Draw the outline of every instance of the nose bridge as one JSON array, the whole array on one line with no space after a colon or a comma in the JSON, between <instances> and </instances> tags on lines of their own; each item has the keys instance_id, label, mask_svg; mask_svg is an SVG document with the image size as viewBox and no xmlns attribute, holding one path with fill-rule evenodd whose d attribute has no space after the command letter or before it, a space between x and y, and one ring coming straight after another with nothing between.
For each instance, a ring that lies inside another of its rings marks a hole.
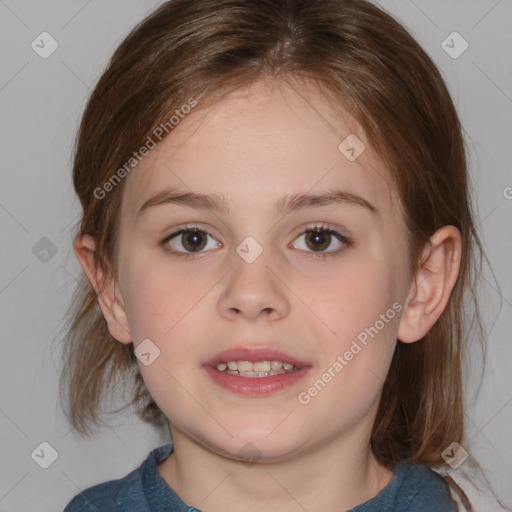
<instances>
[{"instance_id":1,"label":"nose bridge","mask_svg":"<svg viewBox=\"0 0 512 512\"><path fill-rule=\"evenodd\" d=\"M261 316L267 316L273 319L277 319L287 315L290 307L285 287L275 276L276 270L272 268L269 255L266 251L258 250L252 240L246 238L237 248L231 258L232 270L227 276L225 282L225 287L218 301L219 314L228 319L232 319L237 316L242 316L248 319L253 320Z\"/></svg>"}]
</instances>

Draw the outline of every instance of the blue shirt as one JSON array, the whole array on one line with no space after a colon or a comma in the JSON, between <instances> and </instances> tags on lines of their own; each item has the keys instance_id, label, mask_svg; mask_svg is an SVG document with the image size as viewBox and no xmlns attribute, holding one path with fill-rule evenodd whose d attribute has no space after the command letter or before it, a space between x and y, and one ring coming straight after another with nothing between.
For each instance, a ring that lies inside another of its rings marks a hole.
<instances>
[{"instance_id":1,"label":"blue shirt","mask_svg":"<svg viewBox=\"0 0 512 512\"><path fill-rule=\"evenodd\" d=\"M157 464L172 453L172 445L168 444L152 450L142 464L123 478L106 482L89 488L73 498L63 512L201 512L198 508L187 506L158 473ZM426 466L403 463L395 468L394 475L390 482L378 495L347 512L457 512L449 498L449 489L443 478Z\"/></svg>"}]
</instances>

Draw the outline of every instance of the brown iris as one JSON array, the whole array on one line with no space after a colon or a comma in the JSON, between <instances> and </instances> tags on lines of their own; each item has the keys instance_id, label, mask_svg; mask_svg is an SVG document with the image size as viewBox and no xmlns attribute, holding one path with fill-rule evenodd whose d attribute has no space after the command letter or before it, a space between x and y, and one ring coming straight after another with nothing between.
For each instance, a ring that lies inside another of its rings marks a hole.
<instances>
[{"instance_id":1,"label":"brown iris","mask_svg":"<svg viewBox=\"0 0 512 512\"><path fill-rule=\"evenodd\" d=\"M205 232L197 230L190 230L192 231L187 231L181 234L182 243L186 250L191 252L196 251L203 249L207 242L207 236Z\"/></svg>"},{"instance_id":2,"label":"brown iris","mask_svg":"<svg viewBox=\"0 0 512 512\"><path fill-rule=\"evenodd\" d=\"M305 239L307 244L310 249L317 251L321 251L329 247L331 240L331 235L324 230L308 230ZM308 244L311 240L312 245Z\"/></svg>"}]
</instances>

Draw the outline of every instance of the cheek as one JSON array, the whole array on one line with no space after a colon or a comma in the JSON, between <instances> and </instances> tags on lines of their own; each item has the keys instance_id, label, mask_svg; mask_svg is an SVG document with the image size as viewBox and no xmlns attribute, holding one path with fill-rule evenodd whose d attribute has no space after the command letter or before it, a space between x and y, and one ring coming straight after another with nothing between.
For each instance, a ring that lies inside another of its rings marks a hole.
<instances>
[{"instance_id":1,"label":"cheek","mask_svg":"<svg viewBox=\"0 0 512 512\"><path fill-rule=\"evenodd\" d=\"M188 278L171 266L163 264L162 257L153 258L153 261L146 257L143 262L134 257L125 267L125 289L127 297L125 303L128 318L133 338L136 342L145 338L157 340L163 342L172 335L173 331L187 315L204 294L204 289L207 283L199 282L192 277Z\"/></svg>"},{"instance_id":2,"label":"cheek","mask_svg":"<svg viewBox=\"0 0 512 512\"><path fill-rule=\"evenodd\" d=\"M348 259L340 265L339 271L329 275L317 276L313 279L306 277L302 280L296 289L301 290L297 294L324 323L331 333L342 341L355 336L364 329L373 325L400 297L400 287L390 271L390 264L386 261L371 260L365 261L360 258Z\"/></svg>"},{"instance_id":3,"label":"cheek","mask_svg":"<svg viewBox=\"0 0 512 512\"><path fill-rule=\"evenodd\" d=\"M360 258L352 260L347 259L335 278L326 276L318 277L313 288L304 282L301 288L303 294L308 293L307 302L316 315L310 317L319 319L315 328L318 334L319 364L317 376L329 372L324 379L336 382L324 396L328 400L338 401L340 391L345 395L342 401L368 403L375 398L386 376L396 342L396 335L402 306L399 301L400 295L400 284L393 276L392 267L395 262L374 259L366 261Z\"/></svg>"},{"instance_id":4,"label":"cheek","mask_svg":"<svg viewBox=\"0 0 512 512\"><path fill-rule=\"evenodd\" d=\"M346 278L347 285L355 285L351 292L344 293L341 289L325 295L323 313L318 314L335 334L320 328L318 332L327 333L317 338L323 341L318 344L319 360L314 377L303 385L301 400L311 400L311 413L334 423L344 423L346 427L355 424L368 414L371 409L377 405L382 387L386 379L396 343L396 333L398 326L400 303L392 301L392 296L386 283L376 286L374 276L366 275L356 276L352 274Z\"/></svg>"},{"instance_id":5,"label":"cheek","mask_svg":"<svg viewBox=\"0 0 512 512\"><path fill-rule=\"evenodd\" d=\"M190 368L197 364L197 360L190 356L197 354L200 337L192 335L198 327L197 318L204 313L201 299L212 285L193 277L188 278L160 264L146 265L137 269L132 264L130 273L128 291L130 298L127 310L130 326L134 334L135 348L143 339L149 339L158 347L159 355L150 365L146 366L139 361L139 368L144 381L152 397L167 417L172 418L176 416L176 411L186 411L189 416L193 418L197 415L197 422L201 423L201 411L190 407L190 396L185 390L190 388L189 379Z\"/></svg>"}]
</instances>

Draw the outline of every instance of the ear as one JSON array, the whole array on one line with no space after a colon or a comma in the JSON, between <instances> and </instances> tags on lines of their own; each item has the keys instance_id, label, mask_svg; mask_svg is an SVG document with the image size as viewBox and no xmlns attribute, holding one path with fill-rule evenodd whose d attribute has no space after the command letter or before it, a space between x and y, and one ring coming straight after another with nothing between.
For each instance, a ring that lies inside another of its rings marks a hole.
<instances>
[{"instance_id":1,"label":"ear","mask_svg":"<svg viewBox=\"0 0 512 512\"><path fill-rule=\"evenodd\" d=\"M411 343L422 339L433 326L441 315L445 308L458 276L461 261L462 239L459 230L453 226L444 226L433 234L423 252L422 261L412 281L405 307L400 322L397 337L402 342Z\"/></svg>"},{"instance_id":2,"label":"ear","mask_svg":"<svg viewBox=\"0 0 512 512\"><path fill-rule=\"evenodd\" d=\"M106 320L110 334L117 340L122 343L130 343L132 339L130 334L128 321L121 294L116 292L115 282L111 281L105 282L103 270L97 266L95 254L96 246L95 239L90 235L85 235L76 237L73 243L74 252L86 275L97 293L99 305Z\"/></svg>"}]
</instances>

